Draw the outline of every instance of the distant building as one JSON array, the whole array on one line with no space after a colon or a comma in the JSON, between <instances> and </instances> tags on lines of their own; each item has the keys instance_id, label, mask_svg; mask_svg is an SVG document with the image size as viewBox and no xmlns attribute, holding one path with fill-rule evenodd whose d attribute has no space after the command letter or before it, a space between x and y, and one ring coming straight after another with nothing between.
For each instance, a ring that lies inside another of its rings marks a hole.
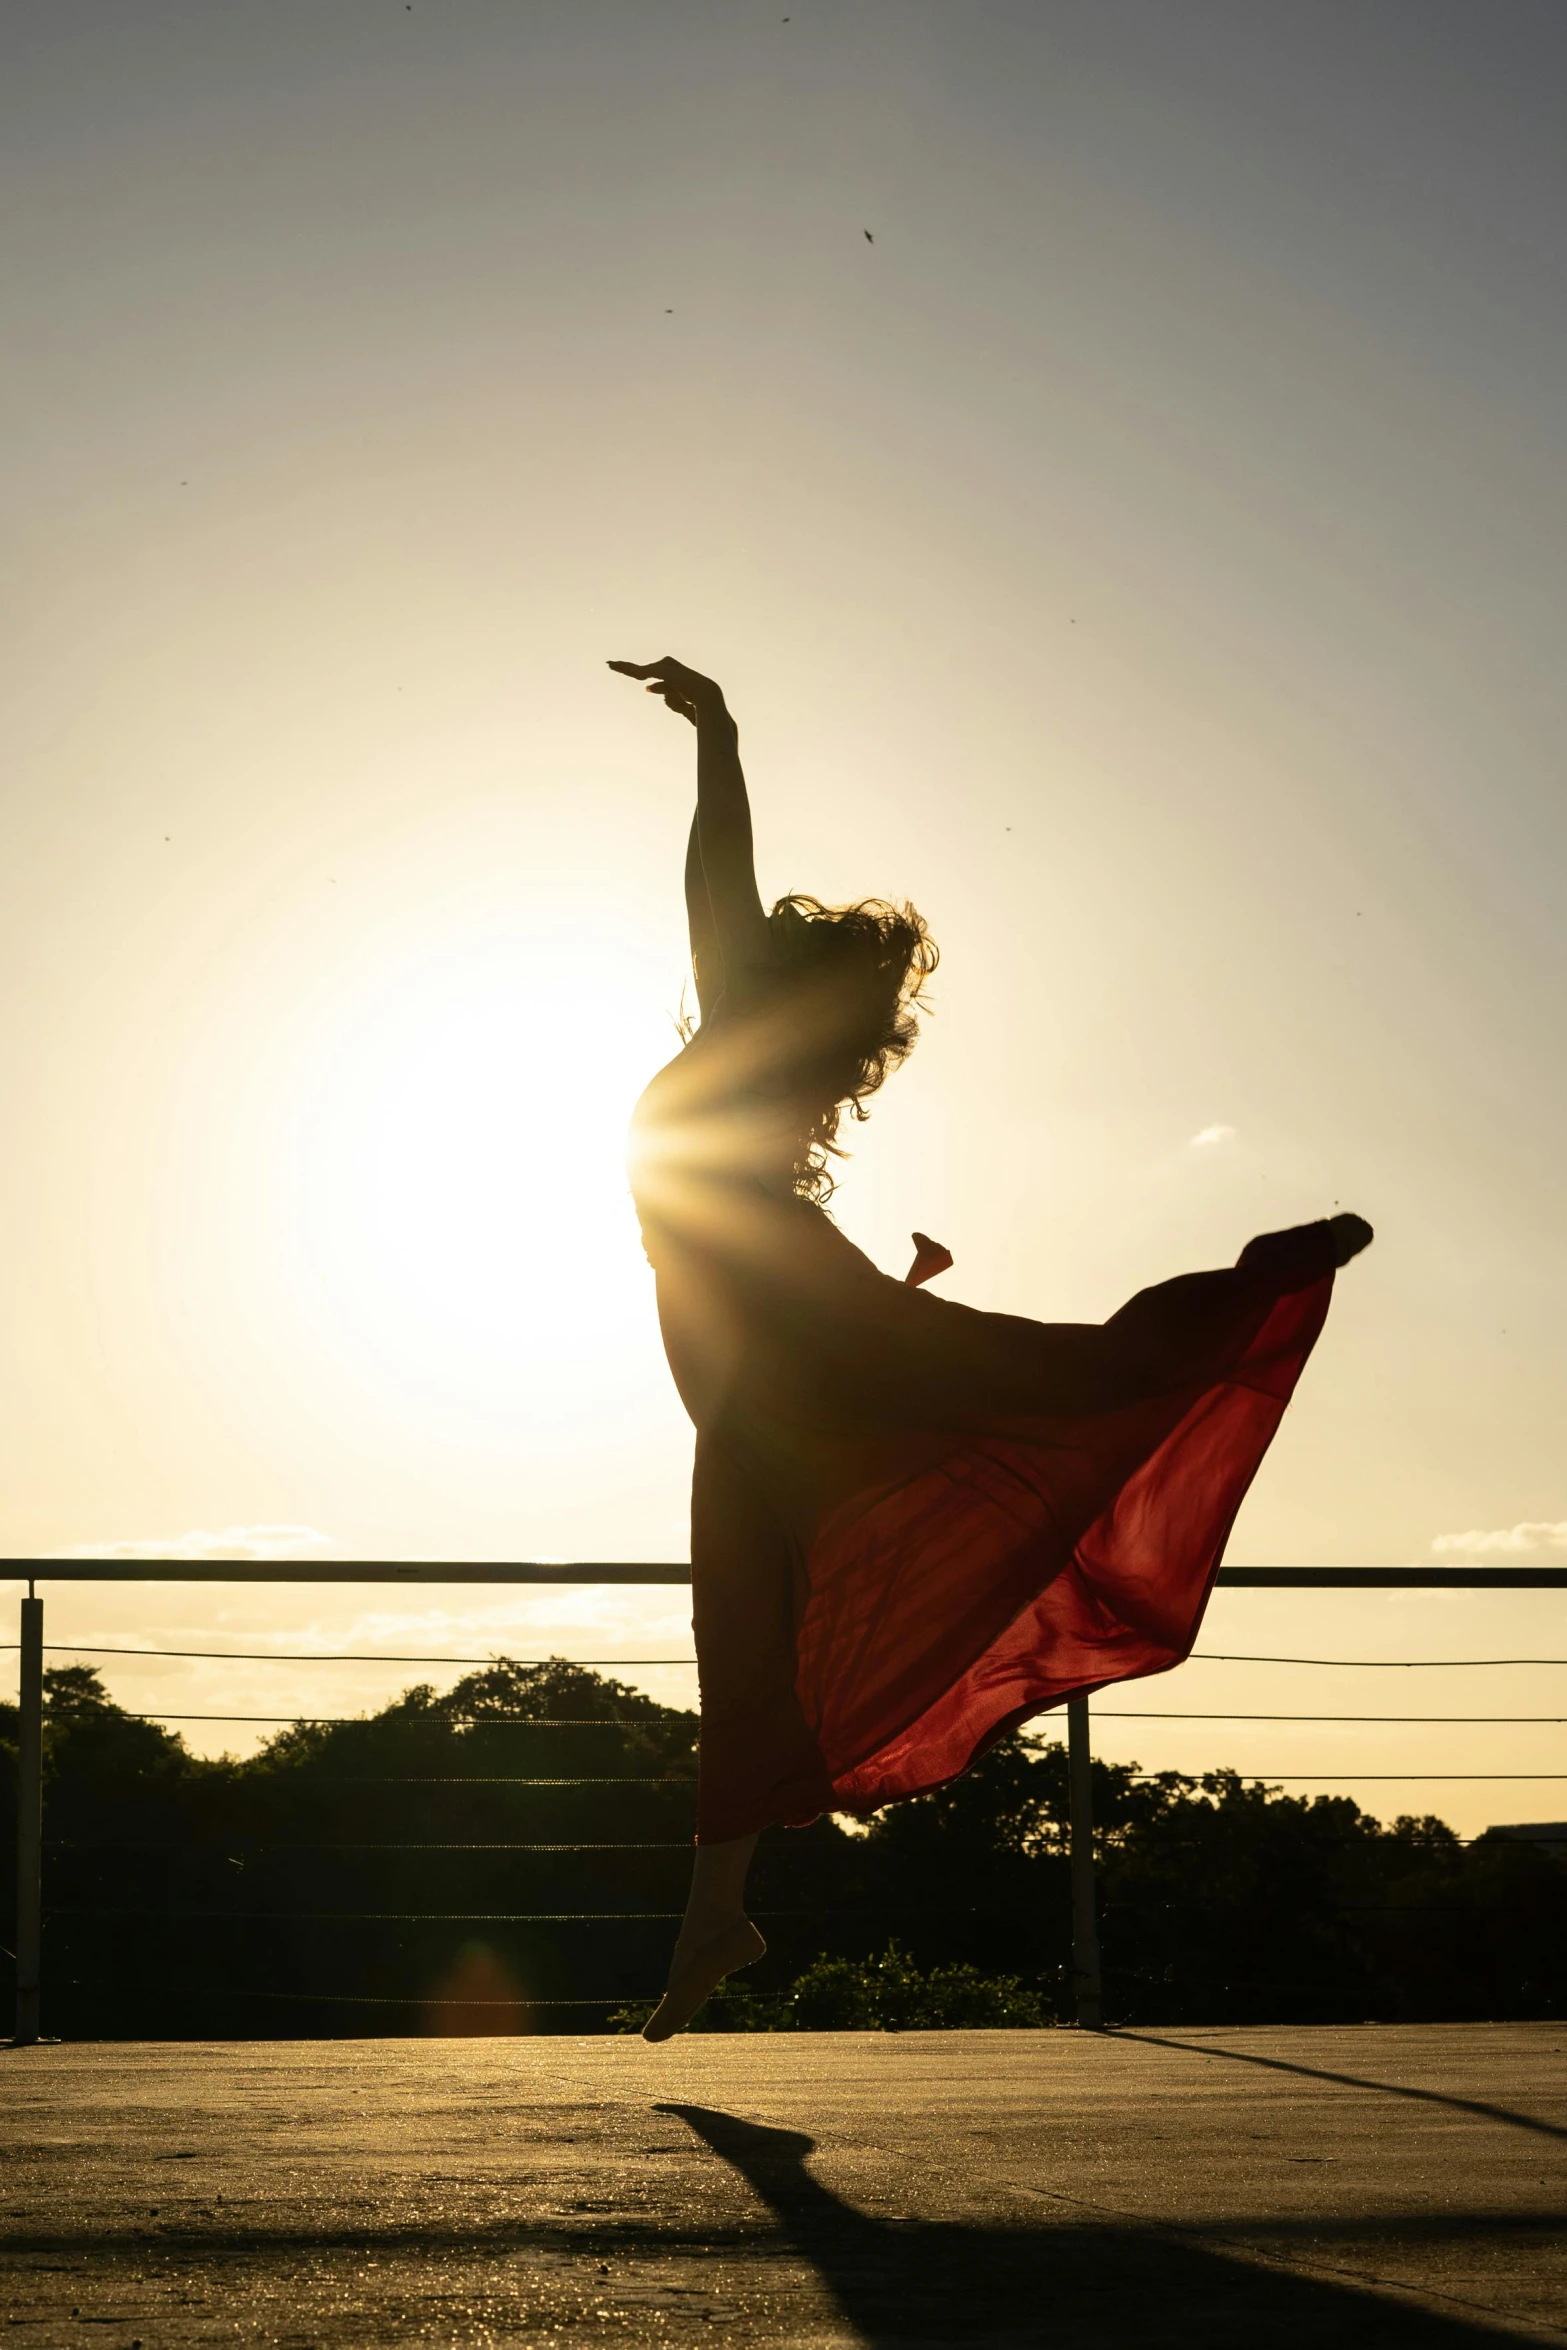
<instances>
[{"instance_id":1,"label":"distant building","mask_svg":"<svg viewBox=\"0 0 1567 2350\"><path fill-rule=\"evenodd\" d=\"M1489 1827L1484 1834L1539 1844L1562 1866L1567 1867L1567 1821L1550 1822L1502 1824Z\"/></svg>"}]
</instances>

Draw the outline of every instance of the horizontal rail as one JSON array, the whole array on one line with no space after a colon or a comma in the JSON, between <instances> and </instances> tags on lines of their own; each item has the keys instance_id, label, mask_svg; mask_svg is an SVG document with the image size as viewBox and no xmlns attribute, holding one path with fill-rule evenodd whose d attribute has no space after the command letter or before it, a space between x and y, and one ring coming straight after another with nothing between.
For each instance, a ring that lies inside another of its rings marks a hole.
<instances>
[{"instance_id":1,"label":"horizontal rail","mask_svg":"<svg viewBox=\"0 0 1567 2350\"><path fill-rule=\"evenodd\" d=\"M0 1578L36 1581L216 1581L247 1584L365 1582L424 1584L596 1584L686 1586L692 1577L688 1562L452 1562L275 1560L266 1562L209 1560L41 1558L0 1560ZM1223 1567L1216 1578L1223 1587L1305 1589L1567 1589L1567 1563L1560 1566L1498 1567Z\"/></svg>"},{"instance_id":2,"label":"horizontal rail","mask_svg":"<svg viewBox=\"0 0 1567 2350\"><path fill-rule=\"evenodd\" d=\"M312 1584L351 1582L423 1584L534 1584L571 1586L586 1584L689 1586L691 1573L687 1562L381 1562L284 1559L263 1562L222 1560L47 1558L0 1560L0 1578L57 1581L283 1583Z\"/></svg>"},{"instance_id":3,"label":"horizontal rail","mask_svg":"<svg viewBox=\"0 0 1567 2350\"><path fill-rule=\"evenodd\" d=\"M1368 1589L1534 1589L1567 1588L1567 1566L1548 1567L1445 1568L1319 1567L1315 1568L1227 1567L1219 1570L1218 1584L1237 1588Z\"/></svg>"}]
</instances>

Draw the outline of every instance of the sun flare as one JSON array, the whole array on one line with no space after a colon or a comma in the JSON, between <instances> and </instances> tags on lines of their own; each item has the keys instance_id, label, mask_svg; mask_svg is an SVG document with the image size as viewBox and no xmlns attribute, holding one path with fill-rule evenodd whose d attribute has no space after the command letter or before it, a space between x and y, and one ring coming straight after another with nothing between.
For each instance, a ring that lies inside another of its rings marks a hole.
<instances>
[{"instance_id":1,"label":"sun flare","mask_svg":"<svg viewBox=\"0 0 1567 2350\"><path fill-rule=\"evenodd\" d=\"M657 1057L640 1027L628 1033L623 1009L641 976L611 940L533 935L460 941L377 973L324 1027L295 1098L284 1242L290 1274L313 1314L375 1361L379 1376L471 1401L479 1390L503 1408L525 1392L532 1407L611 1372L648 1320L647 1280L624 1173L626 1118Z\"/></svg>"}]
</instances>

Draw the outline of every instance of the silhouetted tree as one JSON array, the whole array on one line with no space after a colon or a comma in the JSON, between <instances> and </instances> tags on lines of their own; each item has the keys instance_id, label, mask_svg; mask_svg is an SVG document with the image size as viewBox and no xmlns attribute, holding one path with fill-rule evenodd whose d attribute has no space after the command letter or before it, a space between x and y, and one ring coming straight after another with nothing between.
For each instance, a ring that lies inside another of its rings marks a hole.
<instances>
[{"instance_id":1,"label":"silhouetted tree","mask_svg":"<svg viewBox=\"0 0 1567 2350\"><path fill-rule=\"evenodd\" d=\"M584 1667L499 1660L441 1694L419 1685L364 1720L295 1722L246 1760L193 1758L180 1737L119 1709L90 1667L56 1667L46 1674L46 2025L68 2036L249 2036L490 2029L596 2029L658 1986L683 1895L693 1818L696 1718ZM1438 1819L1375 1821L1345 1797L1290 1797L1229 1772L1139 1778L1134 1764L1094 1766L1109 2013L1143 2023L1554 2015L1567 2011L1567 1871L1540 1849L1494 1836L1466 1846ZM1069 1947L1066 1754L1058 1742L1025 1735L1005 1740L956 1783L855 1826L827 1819L764 1839L752 1887L769 1957L707 2021L719 2028L906 2010L918 1977L938 1985L943 2014L1065 2016ZM14 1824L15 1707L0 1707L6 1842ZM798 2008L781 1997L805 1977Z\"/></svg>"}]
</instances>

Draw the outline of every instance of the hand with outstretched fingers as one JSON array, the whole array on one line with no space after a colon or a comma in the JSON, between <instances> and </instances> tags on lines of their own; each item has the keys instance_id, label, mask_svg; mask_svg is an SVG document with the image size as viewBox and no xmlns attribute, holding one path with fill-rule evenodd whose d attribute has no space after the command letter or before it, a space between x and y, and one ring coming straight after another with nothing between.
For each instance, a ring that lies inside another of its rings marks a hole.
<instances>
[{"instance_id":1,"label":"hand with outstretched fingers","mask_svg":"<svg viewBox=\"0 0 1567 2350\"><path fill-rule=\"evenodd\" d=\"M725 707L722 691L716 683L673 657L665 657L647 664L612 659L607 665L619 674L645 681L648 692L662 697L671 710L697 725L704 716L721 714Z\"/></svg>"}]
</instances>

